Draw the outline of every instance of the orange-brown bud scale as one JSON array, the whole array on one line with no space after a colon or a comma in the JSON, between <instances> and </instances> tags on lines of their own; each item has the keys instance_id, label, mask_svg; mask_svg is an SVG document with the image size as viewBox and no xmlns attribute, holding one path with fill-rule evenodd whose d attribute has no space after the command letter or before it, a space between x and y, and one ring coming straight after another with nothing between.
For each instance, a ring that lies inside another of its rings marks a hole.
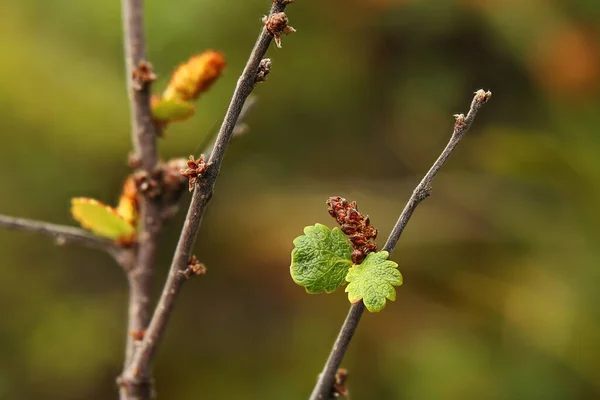
<instances>
[{"instance_id":1,"label":"orange-brown bud scale","mask_svg":"<svg viewBox=\"0 0 600 400\"><path fill-rule=\"evenodd\" d=\"M132 78L133 86L135 90L140 90L146 85L156 80L156 75L153 73L152 66L149 62L144 61L140 61L138 65L132 70Z\"/></svg>"},{"instance_id":2,"label":"orange-brown bud scale","mask_svg":"<svg viewBox=\"0 0 600 400\"><path fill-rule=\"evenodd\" d=\"M168 86L163 95L164 99L170 99L177 98L186 101L196 99L200 93L207 91L214 82L222 73L226 65L226 61L221 53L213 50L209 50L197 55L193 56L186 62L178 66L174 71L172 75Z\"/></svg>"},{"instance_id":3,"label":"orange-brown bud scale","mask_svg":"<svg viewBox=\"0 0 600 400\"><path fill-rule=\"evenodd\" d=\"M277 47L281 49L281 35L287 35L291 33L296 32L296 29L288 25L288 18L284 12L279 12L263 17L263 22L268 32L272 34Z\"/></svg>"},{"instance_id":4,"label":"orange-brown bud scale","mask_svg":"<svg viewBox=\"0 0 600 400\"><path fill-rule=\"evenodd\" d=\"M188 279L195 275L202 275L206 273L206 266L200 262L194 254L188 261L187 266L185 270L179 272L182 276Z\"/></svg>"},{"instance_id":5,"label":"orange-brown bud scale","mask_svg":"<svg viewBox=\"0 0 600 400\"><path fill-rule=\"evenodd\" d=\"M131 336L134 340L139 341L143 340L146 332L145 328L144 330L130 330L129 332Z\"/></svg>"},{"instance_id":6,"label":"orange-brown bud scale","mask_svg":"<svg viewBox=\"0 0 600 400\"><path fill-rule=\"evenodd\" d=\"M197 181L208 168L210 166L204 160L202 156L197 160L195 160L193 155L190 155L189 159L187 162L187 168L181 169L180 174L189 179L189 192L193 191L194 188Z\"/></svg>"},{"instance_id":7,"label":"orange-brown bud scale","mask_svg":"<svg viewBox=\"0 0 600 400\"><path fill-rule=\"evenodd\" d=\"M335 378L332 390L331 396L332 398L347 397L349 396L349 391L347 387L348 374L348 370L343 368L339 368L335 375Z\"/></svg>"},{"instance_id":8,"label":"orange-brown bud scale","mask_svg":"<svg viewBox=\"0 0 600 400\"><path fill-rule=\"evenodd\" d=\"M117 207L117 213L127 222L133 225L137 224L139 205L137 196L138 192L136 183L132 174L126 180L123 186L123 190Z\"/></svg>"}]
</instances>

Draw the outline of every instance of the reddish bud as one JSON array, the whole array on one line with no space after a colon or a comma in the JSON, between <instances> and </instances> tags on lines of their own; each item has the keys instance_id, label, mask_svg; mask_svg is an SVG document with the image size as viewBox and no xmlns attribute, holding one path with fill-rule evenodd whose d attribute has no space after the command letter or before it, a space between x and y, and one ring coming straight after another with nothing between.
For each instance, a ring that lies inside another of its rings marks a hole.
<instances>
[{"instance_id":1,"label":"reddish bud","mask_svg":"<svg viewBox=\"0 0 600 400\"><path fill-rule=\"evenodd\" d=\"M129 333L134 340L138 341L142 341L145 335L146 331L147 330L139 330L141 331L135 330L131 330Z\"/></svg>"},{"instance_id":2,"label":"reddish bud","mask_svg":"<svg viewBox=\"0 0 600 400\"><path fill-rule=\"evenodd\" d=\"M202 156L197 160L194 160L194 156L190 155L189 159L187 162L187 169L181 169L181 174L189 179L189 191L192 192L198 179L208 169L209 165L204 160Z\"/></svg>"},{"instance_id":3,"label":"reddish bud","mask_svg":"<svg viewBox=\"0 0 600 400\"><path fill-rule=\"evenodd\" d=\"M144 61L140 61L138 65L132 70L132 76L133 86L135 90L140 90L146 85L156 80L156 76L152 70L152 65L148 62Z\"/></svg>"},{"instance_id":4,"label":"reddish bud","mask_svg":"<svg viewBox=\"0 0 600 400\"><path fill-rule=\"evenodd\" d=\"M198 260L194 254L188 262L188 264L185 270L179 273L187 279L193 276L198 275L202 275L206 273L206 266L198 261Z\"/></svg>"},{"instance_id":5,"label":"reddish bud","mask_svg":"<svg viewBox=\"0 0 600 400\"><path fill-rule=\"evenodd\" d=\"M348 377L348 371L343 368L339 368L336 373L331 395L331 397L335 398L344 397L349 397L349 392L346 384Z\"/></svg>"},{"instance_id":6,"label":"reddish bud","mask_svg":"<svg viewBox=\"0 0 600 400\"><path fill-rule=\"evenodd\" d=\"M263 17L263 22L267 30L274 36L274 40L278 48L281 48L281 35L296 32L294 28L288 25L288 18L284 12L279 12Z\"/></svg>"}]
</instances>

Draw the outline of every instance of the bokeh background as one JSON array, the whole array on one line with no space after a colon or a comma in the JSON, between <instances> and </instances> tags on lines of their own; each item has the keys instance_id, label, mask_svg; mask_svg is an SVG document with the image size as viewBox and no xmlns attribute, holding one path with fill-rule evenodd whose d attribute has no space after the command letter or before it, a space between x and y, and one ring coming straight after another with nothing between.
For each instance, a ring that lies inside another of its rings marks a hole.
<instances>
[{"instance_id":1,"label":"bokeh background","mask_svg":"<svg viewBox=\"0 0 600 400\"><path fill-rule=\"evenodd\" d=\"M379 230L382 243L413 189L450 137L454 113L466 112L475 89L490 89L495 94L434 184L432 196L418 208L393 255L405 279L396 299L380 315L365 315L342 366L349 368L351 399L584 399L600 397L600 128L600 3L596 0L354 0L298 1L288 8L291 23L299 32L283 38L283 49L270 49L274 67L267 83L257 87L258 102L249 119L250 130L231 144L194 252L208 267L208 275L186 283L155 362L156 388L162 399L307 399L349 306L343 290L330 295L307 295L288 276L292 239L317 221L333 227L324 202L330 194L354 199ZM72 225L69 198L86 195L114 205L128 170L126 162L131 145L122 53L119 1L22 0L0 2L0 213ZM77 247L56 247L48 237L0 230L0 399L115 399L115 377L120 371L125 338L127 289L123 273L105 253ZM223 51L229 63L224 76L199 101L195 118L170 127L159 148L163 159L197 153L203 137L216 131L270 0L175 0L146 2L149 57L159 75L154 91L162 91L174 66L207 47ZM166 226L156 284L158 294L184 218L182 212Z\"/></svg>"}]
</instances>

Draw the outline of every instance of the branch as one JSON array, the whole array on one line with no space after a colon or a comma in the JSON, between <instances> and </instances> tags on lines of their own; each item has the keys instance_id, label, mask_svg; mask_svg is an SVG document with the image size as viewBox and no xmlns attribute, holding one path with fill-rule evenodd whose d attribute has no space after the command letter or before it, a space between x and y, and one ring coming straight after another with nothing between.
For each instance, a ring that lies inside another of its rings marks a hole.
<instances>
[{"instance_id":1,"label":"branch","mask_svg":"<svg viewBox=\"0 0 600 400\"><path fill-rule=\"evenodd\" d=\"M242 135L247 131L248 127L246 121L252 110L256 104L257 100L256 96L249 96L245 102L241 110L238 118L234 127L232 134L232 139ZM216 142L216 137L210 140L206 146L203 146L204 150L201 152L205 158L210 158L211 155Z\"/></svg>"},{"instance_id":2,"label":"branch","mask_svg":"<svg viewBox=\"0 0 600 400\"><path fill-rule=\"evenodd\" d=\"M235 125L232 133L233 137L237 137L242 135L248 130L247 120L252 110L256 104L257 100L256 96L250 96L246 101L243 106L237 121Z\"/></svg>"},{"instance_id":3,"label":"branch","mask_svg":"<svg viewBox=\"0 0 600 400\"><path fill-rule=\"evenodd\" d=\"M430 195L432 181L445 163L471 125L478 111L491 97L491 93L479 89L475 94L468 113L466 117L462 114L455 115L456 120L453 133L448 144L425 176L414 190L395 225L382 250L387 251L392 254L401 235L417 206ZM349 311L323 370L311 395L310 400L322 400L330 398L336 373L347 350L365 308L363 302L350 305Z\"/></svg>"},{"instance_id":4,"label":"branch","mask_svg":"<svg viewBox=\"0 0 600 400\"><path fill-rule=\"evenodd\" d=\"M209 159L209 167L196 186L170 269L169 274L159 301L139 349L136 353L131 364L123 377L123 381L127 384L135 384L139 377L146 375L158 344L162 338L176 299L180 291L184 279L182 272L186 269L196 237L209 201L213 194L215 182L218 176L226 148L231 138L239 116L246 100L254 88L259 65L273 38L273 34L264 26L257 40L244 69L238 81ZM275 0L270 11L270 15L284 11L287 5L292 0Z\"/></svg>"},{"instance_id":5,"label":"branch","mask_svg":"<svg viewBox=\"0 0 600 400\"><path fill-rule=\"evenodd\" d=\"M135 157L140 162L136 174L149 188L158 187L156 173L158 160L157 149L157 136L150 105L150 85L155 78L150 65L146 60L146 54L143 13L143 0L122 0L122 10L126 72L131 114L131 134ZM139 243L135 266L128 273L129 290L128 329L125 361L123 370L125 371L130 363L134 353L135 337L141 335L147 327L151 317L151 304L152 280L158 253L158 236L162 226L161 209L157 194L147 189L140 197L140 224L138 237ZM141 383L131 390L122 386L121 399L149 398L152 391L149 374L140 377Z\"/></svg>"},{"instance_id":6,"label":"branch","mask_svg":"<svg viewBox=\"0 0 600 400\"><path fill-rule=\"evenodd\" d=\"M141 169L149 173L153 172L158 161L157 150L157 137L153 121L150 103L151 92L150 87L151 82L155 80L151 65L146 61L146 55L143 14L143 0L122 0L122 14L124 34L124 44L127 87L130 104L130 114L132 145L136 156L139 160Z\"/></svg>"},{"instance_id":7,"label":"branch","mask_svg":"<svg viewBox=\"0 0 600 400\"><path fill-rule=\"evenodd\" d=\"M60 225L39 221L0 215L0 226L10 229L36 232L44 235L53 236L58 244L78 244L93 248L104 250L113 255L118 253L123 250L112 241L90 233L82 229L73 227Z\"/></svg>"}]
</instances>

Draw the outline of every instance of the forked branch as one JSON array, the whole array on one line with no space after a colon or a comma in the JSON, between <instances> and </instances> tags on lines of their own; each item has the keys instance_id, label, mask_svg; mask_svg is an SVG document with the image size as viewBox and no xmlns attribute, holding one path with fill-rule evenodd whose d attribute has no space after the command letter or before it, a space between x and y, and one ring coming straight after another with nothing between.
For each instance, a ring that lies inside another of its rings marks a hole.
<instances>
[{"instance_id":1,"label":"forked branch","mask_svg":"<svg viewBox=\"0 0 600 400\"><path fill-rule=\"evenodd\" d=\"M230 140L245 102L256 84L259 65L274 37L274 33L265 26L262 30L257 40L244 69L238 81L209 159L210 166L196 185L181 234L179 239L166 283L150 323L142 341L122 379L125 386L135 386L140 381L140 377L147 376L156 349L163 335L177 297L185 278L182 273L187 267L196 237L209 201L213 193L215 182L219 174L225 151ZM270 12L270 16L284 11L290 0L274 0Z\"/></svg>"},{"instance_id":2,"label":"forked branch","mask_svg":"<svg viewBox=\"0 0 600 400\"><path fill-rule=\"evenodd\" d=\"M448 144L424 177L414 190L396 223L382 250L392 254L401 235L417 206L430 194L432 182L471 125L478 111L491 97L491 91L478 90L474 97L467 115L459 114L455 115L456 120L453 133ZM351 305L347 316L338 335L328 359L320 375L309 400L324 400L329 399L331 395L336 373L347 350L364 310L363 301Z\"/></svg>"}]
</instances>

